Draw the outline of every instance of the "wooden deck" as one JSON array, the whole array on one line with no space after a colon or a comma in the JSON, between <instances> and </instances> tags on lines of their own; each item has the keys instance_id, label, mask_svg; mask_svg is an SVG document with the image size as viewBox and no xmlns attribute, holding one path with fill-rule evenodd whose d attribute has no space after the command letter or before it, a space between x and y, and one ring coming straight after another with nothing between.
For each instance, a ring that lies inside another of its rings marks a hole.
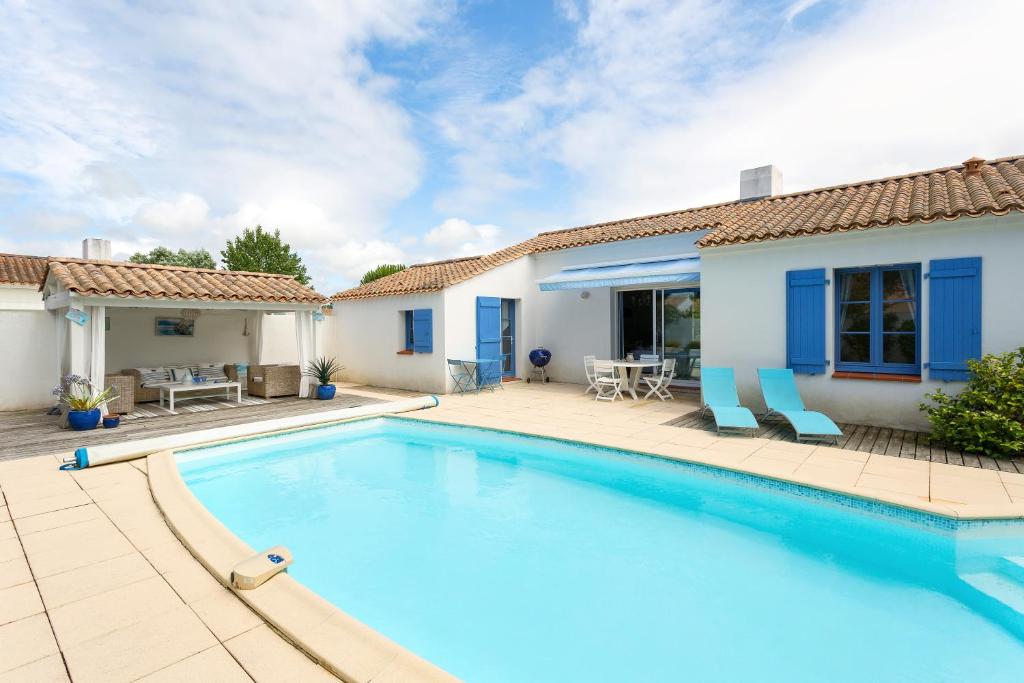
<instances>
[{"instance_id":1,"label":"wooden deck","mask_svg":"<svg viewBox=\"0 0 1024 683\"><path fill-rule=\"evenodd\" d=\"M927 434L918 432L850 424L838 424L844 435L839 441L839 447L863 452L985 469L1024 473L1024 458L996 459L982 455L968 454L956 449L945 447L941 444L929 443ZM759 417L762 425L756 436L767 439L792 442L796 441L793 431L785 421L764 421ZM664 424L712 432L716 430L711 417L701 418L700 411L693 411Z\"/></svg>"},{"instance_id":2,"label":"wooden deck","mask_svg":"<svg viewBox=\"0 0 1024 683\"><path fill-rule=\"evenodd\" d=\"M0 412L0 461L38 455L73 451L77 447L174 434L296 415L382 402L378 399L339 392L333 401L327 402L289 397L274 399L263 405L234 407L211 411L152 417L123 421L118 428L78 432L57 427L57 416L46 415L44 410Z\"/></svg>"}]
</instances>

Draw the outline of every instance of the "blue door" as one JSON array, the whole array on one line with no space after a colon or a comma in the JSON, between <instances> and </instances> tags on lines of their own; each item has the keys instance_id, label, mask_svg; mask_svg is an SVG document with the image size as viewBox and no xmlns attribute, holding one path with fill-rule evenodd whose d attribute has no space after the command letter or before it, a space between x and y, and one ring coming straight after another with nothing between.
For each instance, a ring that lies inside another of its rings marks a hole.
<instances>
[{"instance_id":1,"label":"blue door","mask_svg":"<svg viewBox=\"0 0 1024 683\"><path fill-rule=\"evenodd\" d=\"M501 350L502 342L501 316L502 310L501 299L497 297L477 297L476 328L477 332L476 355L478 359L499 361L494 363L480 364L480 379L483 384L499 382L502 369L502 354Z\"/></svg>"}]
</instances>

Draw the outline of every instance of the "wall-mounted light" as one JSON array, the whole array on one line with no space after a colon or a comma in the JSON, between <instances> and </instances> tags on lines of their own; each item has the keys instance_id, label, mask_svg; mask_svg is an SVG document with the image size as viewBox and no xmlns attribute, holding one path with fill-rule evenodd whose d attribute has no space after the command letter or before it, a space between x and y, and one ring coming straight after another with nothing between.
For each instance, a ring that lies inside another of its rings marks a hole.
<instances>
[{"instance_id":1,"label":"wall-mounted light","mask_svg":"<svg viewBox=\"0 0 1024 683\"><path fill-rule=\"evenodd\" d=\"M582 290L580 294L580 298L581 300L585 300L589 298L590 296L590 292L586 290Z\"/></svg>"}]
</instances>

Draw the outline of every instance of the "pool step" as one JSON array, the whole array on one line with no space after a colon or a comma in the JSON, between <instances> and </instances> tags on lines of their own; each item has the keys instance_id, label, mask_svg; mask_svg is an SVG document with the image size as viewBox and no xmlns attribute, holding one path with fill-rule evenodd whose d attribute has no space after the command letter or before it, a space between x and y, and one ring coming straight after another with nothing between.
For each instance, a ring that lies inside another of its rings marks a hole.
<instances>
[{"instance_id":1,"label":"pool step","mask_svg":"<svg viewBox=\"0 0 1024 683\"><path fill-rule=\"evenodd\" d=\"M1024 637L1024 584L1002 572L977 572L961 574L960 578L969 589L979 610L995 619L1020 637Z\"/></svg>"},{"instance_id":2,"label":"pool step","mask_svg":"<svg viewBox=\"0 0 1024 683\"><path fill-rule=\"evenodd\" d=\"M1001 558L1001 565L999 568L1001 572L1021 583L1024 584L1024 556L1007 556Z\"/></svg>"}]
</instances>

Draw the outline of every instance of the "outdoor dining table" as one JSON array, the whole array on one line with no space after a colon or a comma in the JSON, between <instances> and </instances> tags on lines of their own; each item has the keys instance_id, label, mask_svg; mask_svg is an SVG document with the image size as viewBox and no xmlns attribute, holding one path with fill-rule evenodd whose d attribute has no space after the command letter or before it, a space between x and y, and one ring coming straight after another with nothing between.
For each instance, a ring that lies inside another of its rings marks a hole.
<instances>
[{"instance_id":1,"label":"outdoor dining table","mask_svg":"<svg viewBox=\"0 0 1024 683\"><path fill-rule=\"evenodd\" d=\"M624 386L634 400L638 400L636 390L644 368L652 368L657 369L663 364L661 360L654 361L628 360L613 360L612 365L616 370L622 380ZM634 372L630 373L629 369L634 369Z\"/></svg>"}]
</instances>

